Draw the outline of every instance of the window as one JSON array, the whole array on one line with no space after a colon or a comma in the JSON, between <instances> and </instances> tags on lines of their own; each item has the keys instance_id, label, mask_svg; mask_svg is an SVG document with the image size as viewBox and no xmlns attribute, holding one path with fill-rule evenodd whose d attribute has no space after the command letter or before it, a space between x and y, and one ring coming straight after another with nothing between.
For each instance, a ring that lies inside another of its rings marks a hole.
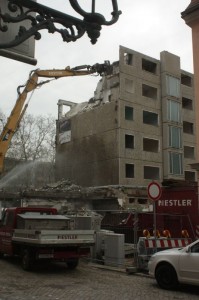
<instances>
[{"instance_id":1,"label":"window","mask_svg":"<svg viewBox=\"0 0 199 300\"><path fill-rule=\"evenodd\" d=\"M134 178L134 165L132 164L126 164L125 167L125 172L126 178Z\"/></svg>"},{"instance_id":2,"label":"window","mask_svg":"<svg viewBox=\"0 0 199 300\"><path fill-rule=\"evenodd\" d=\"M125 78L125 91L126 91L130 93L134 93L134 84L133 80L132 80Z\"/></svg>"},{"instance_id":3,"label":"window","mask_svg":"<svg viewBox=\"0 0 199 300\"><path fill-rule=\"evenodd\" d=\"M191 181L195 181L195 172L191 171L185 171L185 180Z\"/></svg>"},{"instance_id":4,"label":"window","mask_svg":"<svg viewBox=\"0 0 199 300\"><path fill-rule=\"evenodd\" d=\"M143 139L143 151L153 152L157 153L159 150L159 141L154 139L144 138Z\"/></svg>"},{"instance_id":5,"label":"window","mask_svg":"<svg viewBox=\"0 0 199 300\"><path fill-rule=\"evenodd\" d=\"M191 252L194 253L199 253L199 243L194 244L191 248Z\"/></svg>"},{"instance_id":6,"label":"window","mask_svg":"<svg viewBox=\"0 0 199 300\"><path fill-rule=\"evenodd\" d=\"M182 98L182 108L190 110L193 110L193 101L190 99L183 97Z\"/></svg>"},{"instance_id":7,"label":"window","mask_svg":"<svg viewBox=\"0 0 199 300\"><path fill-rule=\"evenodd\" d=\"M138 203L141 204L147 204L148 202L149 201L145 198L138 198Z\"/></svg>"},{"instance_id":8,"label":"window","mask_svg":"<svg viewBox=\"0 0 199 300\"><path fill-rule=\"evenodd\" d=\"M180 80L174 77L167 75L166 78L166 85L167 95L177 97L179 98L180 96Z\"/></svg>"},{"instance_id":9,"label":"window","mask_svg":"<svg viewBox=\"0 0 199 300\"><path fill-rule=\"evenodd\" d=\"M193 134L194 133L193 124L193 123L188 122L184 121L183 124L183 132L189 134Z\"/></svg>"},{"instance_id":10,"label":"window","mask_svg":"<svg viewBox=\"0 0 199 300\"><path fill-rule=\"evenodd\" d=\"M142 95L145 97L151 98L152 99L157 100L157 88L155 88L151 86L149 86L145 84L143 84L142 87Z\"/></svg>"},{"instance_id":11,"label":"window","mask_svg":"<svg viewBox=\"0 0 199 300\"><path fill-rule=\"evenodd\" d=\"M169 159L170 173L176 175L181 175L183 174L182 159L182 155L183 154L179 153L170 152L169 155Z\"/></svg>"},{"instance_id":12,"label":"window","mask_svg":"<svg viewBox=\"0 0 199 300\"><path fill-rule=\"evenodd\" d=\"M181 84L184 85L189 86L187 87L192 87L192 78L189 76L185 74L181 74Z\"/></svg>"},{"instance_id":13,"label":"window","mask_svg":"<svg viewBox=\"0 0 199 300\"><path fill-rule=\"evenodd\" d=\"M157 167L148 166L144 166L144 179L156 180L159 179L160 175L159 174L159 168Z\"/></svg>"},{"instance_id":14,"label":"window","mask_svg":"<svg viewBox=\"0 0 199 300\"><path fill-rule=\"evenodd\" d=\"M182 137L181 139L182 133L182 129L178 127L170 126L169 127L169 146L175 148L182 148Z\"/></svg>"},{"instance_id":15,"label":"window","mask_svg":"<svg viewBox=\"0 0 199 300\"><path fill-rule=\"evenodd\" d=\"M135 136L131 135L126 134L125 137L125 148L134 149L134 137Z\"/></svg>"},{"instance_id":16,"label":"window","mask_svg":"<svg viewBox=\"0 0 199 300\"><path fill-rule=\"evenodd\" d=\"M152 126L157 126L158 124L158 114L151 112L147 111L143 111L143 123L145 124L154 125Z\"/></svg>"},{"instance_id":17,"label":"window","mask_svg":"<svg viewBox=\"0 0 199 300\"><path fill-rule=\"evenodd\" d=\"M193 147L188 146L184 146L184 158L194 159L195 157L195 148Z\"/></svg>"},{"instance_id":18,"label":"window","mask_svg":"<svg viewBox=\"0 0 199 300\"><path fill-rule=\"evenodd\" d=\"M125 120L131 120L132 122L133 118L133 107L125 106Z\"/></svg>"},{"instance_id":19,"label":"window","mask_svg":"<svg viewBox=\"0 0 199 300\"><path fill-rule=\"evenodd\" d=\"M144 59L142 59L142 70L155 74L156 74L156 72L157 64L151 61Z\"/></svg>"},{"instance_id":20,"label":"window","mask_svg":"<svg viewBox=\"0 0 199 300\"><path fill-rule=\"evenodd\" d=\"M136 202L135 199L136 198L129 198L129 203L132 204Z\"/></svg>"},{"instance_id":21,"label":"window","mask_svg":"<svg viewBox=\"0 0 199 300\"><path fill-rule=\"evenodd\" d=\"M180 123L181 122L180 107L180 103L176 102L178 101L168 100L168 120L171 121Z\"/></svg>"},{"instance_id":22,"label":"window","mask_svg":"<svg viewBox=\"0 0 199 300\"><path fill-rule=\"evenodd\" d=\"M59 132L62 133L68 131L72 130L71 129L71 121L67 119L62 119L64 120L60 120L58 124L59 124Z\"/></svg>"},{"instance_id":23,"label":"window","mask_svg":"<svg viewBox=\"0 0 199 300\"><path fill-rule=\"evenodd\" d=\"M133 55L129 53L124 53L124 64L131 65L133 65Z\"/></svg>"}]
</instances>

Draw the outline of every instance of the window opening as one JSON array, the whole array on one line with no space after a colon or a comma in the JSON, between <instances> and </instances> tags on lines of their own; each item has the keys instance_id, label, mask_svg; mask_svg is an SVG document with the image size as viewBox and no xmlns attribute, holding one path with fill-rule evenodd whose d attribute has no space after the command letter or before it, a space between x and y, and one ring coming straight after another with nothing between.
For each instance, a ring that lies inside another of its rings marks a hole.
<instances>
[{"instance_id":1,"label":"window opening","mask_svg":"<svg viewBox=\"0 0 199 300\"><path fill-rule=\"evenodd\" d=\"M125 167L126 178L134 178L134 165L132 164L126 164Z\"/></svg>"},{"instance_id":2,"label":"window opening","mask_svg":"<svg viewBox=\"0 0 199 300\"><path fill-rule=\"evenodd\" d=\"M129 198L129 203L132 204L136 202L135 199L136 198Z\"/></svg>"},{"instance_id":3,"label":"window opening","mask_svg":"<svg viewBox=\"0 0 199 300\"><path fill-rule=\"evenodd\" d=\"M144 138L143 139L143 151L153 152L157 153L159 150L159 141L154 139Z\"/></svg>"},{"instance_id":4,"label":"window opening","mask_svg":"<svg viewBox=\"0 0 199 300\"><path fill-rule=\"evenodd\" d=\"M125 120L131 120L132 122L133 118L133 108L128 106L125 106Z\"/></svg>"},{"instance_id":5,"label":"window opening","mask_svg":"<svg viewBox=\"0 0 199 300\"><path fill-rule=\"evenodd\" d=\"M192 87L192 78L189 76L185 74L181 74L181 84L184 85L189 86L187 87Z\"/></svg>"},{"instance_id":6,"label":"window opening","mask_svg":"<svg viewBox=\"0 0 199 300\"><path fill-rule=\"evenodd\" d=\"M190 146L184 146L184 158L195 159L195 148Z\"/></svg>"},{"instance_id":7,"label":"window opening","mask_svg":"<svg viewBox=\"0 0 199 300\"><path fill-rule=\"evenodd\" d=\"M158 114L151 112L147 111L143 111L143 123L145 124L154 125L152 126L157 126L158 124Z\"/></svg>"},{"instance_id":8,"label":"window opening","mask_svg":"<svg viewBox=\"0 0 199 300\"><path fill-rule=\"evenodd\" d=\"M148 166L144 166L144 179L156 180L159 179L160 175L159 174L159 168L157 167Z\"/></svg>"},{"instance_id":9,"label":"window opening","mask_svg":"<svg viewBox=\"0 0 199 300\"><path fill-rule=\"evenodd\" d=\"M192 100L188 98L182 97L182 108L190 110L193 110L193 101Z\"/></svg>"},{"instance_id":10,"label":"window opening","mask_svg":"<svg viewBox=\"0 0 199 300\"><path fill-rule=\"evenodd\" d=\"M145 198L138 198L138 203L141 204L147 204L148 202L149 201Z\"/></svg>"},{"instance_id":11,"label":"window opening","mask_svg":"<svg viewBox=\"0 0 199 300\"><path fill-rule=\"evenodd\" d=\"M142 70L155 74L156 74L157 64L151 61L147 60L143 58L142 61Z\"/></svg>"},{"instance_id":12,"label":"window opening","mask_svg":"<svg viewBox=\"0 0 199 300\"><path fill-rule=\"evenodd\" d=\"M133 55L129 53L124 53L124 63L128 65L133 65Z\"/></svg>"},{"instance_id":13,"label":"window opening","mask_svg":"<svg viewBox=\"0 0 199 300\"><path fill-rule=\"evenodd\" d=\"M194 132L194 128L193 130L194 126L193 123L185 121L183 123L183 132L189 134L193 134Z\"/></svg>"},{"instance_id":14,"label":"window opening","mask_svg":"<svg viewBox=\"0 0 199 300\"><path fill-rule=\"evenodd\" d=\"M125 148L134 149L134 136L132 135L125 134Z\"/></svg>"},{"instance_id":15,"label":"window opening","mask_svg":"<svg viewBox=\"0 0 199 300\"><path fill-rule=\"evenodd\" d=\"M152 98L150 99L157 100L157 88L155 88L151 86L145 85L147 84L142 84L142 95L145 97Z\"/></svg>"}]
</instances>

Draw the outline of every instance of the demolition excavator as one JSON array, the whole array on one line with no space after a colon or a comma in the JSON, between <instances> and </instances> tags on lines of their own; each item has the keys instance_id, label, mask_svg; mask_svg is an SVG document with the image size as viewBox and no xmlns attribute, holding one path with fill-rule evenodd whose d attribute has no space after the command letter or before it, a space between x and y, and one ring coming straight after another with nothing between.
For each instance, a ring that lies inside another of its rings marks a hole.
<instances>
[{"instance_id":1,"label":"demolition excavator","mask_svg":"<svg viewBox=\"0 0 199 300\"><path fill-rule=\"evenodd\" d=\"M10 145L13 136L19 126L21 120L29 104L25 102L29 93L54 79L58 79L64 77L75 76L94 75L94 74L102 76L111 74L112 70L112 67L109 61L105 61L104 64L96 64L92 66L87 65L79 66L72 68L68 67L64 69L41 70L39 69L30 72L29 77L25 85L20 86L17 88L18 96L14 107L6 123L0 136L0 174L3 172L5 156ZM38 81L40 77L47 78L51 78L51 80L47 80L39 82ZM23 89L21 93L21 88Z\"/></svg>"}]
</instances>

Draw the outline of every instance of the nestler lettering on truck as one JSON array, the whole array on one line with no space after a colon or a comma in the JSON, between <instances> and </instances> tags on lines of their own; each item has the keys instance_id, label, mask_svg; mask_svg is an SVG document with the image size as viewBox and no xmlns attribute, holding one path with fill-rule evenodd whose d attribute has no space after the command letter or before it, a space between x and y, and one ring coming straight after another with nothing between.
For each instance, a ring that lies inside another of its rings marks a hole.
<instances>
[{"instance_id":1,"label":"nestler lettering on truck","mask_svg":"<svg viewBox=\"0 0 199 300\"><path fill-rule=\"evenodd\" d=\"M176 200L158 200L158 206L186 206L184 207L188 206L192 206L192 199L183 199L179 200L180 199Z\"/></svg>"}]
</instances>

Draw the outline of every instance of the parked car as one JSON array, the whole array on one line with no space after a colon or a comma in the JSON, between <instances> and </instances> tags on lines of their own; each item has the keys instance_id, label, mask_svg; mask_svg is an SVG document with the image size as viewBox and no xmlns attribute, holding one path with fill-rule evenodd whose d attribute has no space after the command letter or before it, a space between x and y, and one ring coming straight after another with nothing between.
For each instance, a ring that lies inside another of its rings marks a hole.
<instances>
[{"instance_id":1,"label":"parked car","mask_svg":"<svg viewBox=\"0 0 199 300\"><path fill-rule=\"evenodd\" d=\"M158 252L151 256L148 265L149 270L149 274L156 278L156 280L159 286L164 289L172 289L176 288L179 283L184 283L188 284L199 285L199 239L194 242L183 248L174 248Z\"/></svg>"}]
</instances>

